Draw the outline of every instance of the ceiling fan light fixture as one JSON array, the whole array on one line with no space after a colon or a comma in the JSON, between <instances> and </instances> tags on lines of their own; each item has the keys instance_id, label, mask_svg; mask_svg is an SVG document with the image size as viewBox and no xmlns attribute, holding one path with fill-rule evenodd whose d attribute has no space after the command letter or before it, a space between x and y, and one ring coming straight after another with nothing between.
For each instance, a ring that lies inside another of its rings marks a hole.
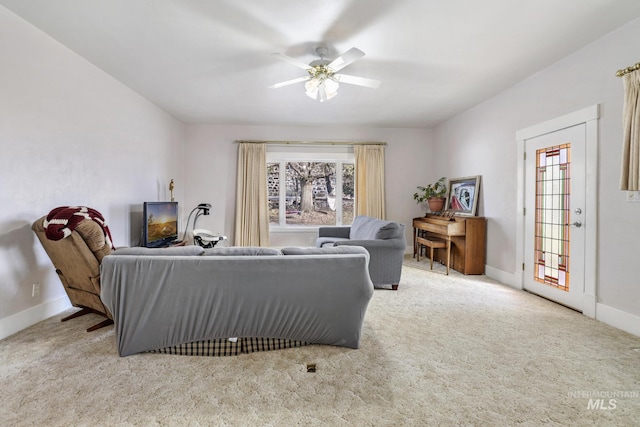
<instances>
[{"instance_id":1,"label":"ceiling fan light fixture","mask_svg":"<svg viewBox=\"0 0 640 427\"><path fill-rule=\"evenodd\" d=\"M337 93L337 91L339 87L339 83L332 79L330 78L325 80L323 85L327 90L329 92L333 93Z\"/></svg>"},{"instance_id":2,"label":"ceiling fan light fixture","mask_svg":"<svg viewBox=\"0 0 640 427\"><path fill-rule=\"evenodd\" d=\"M328 90L327 89L324 85L320 88L319 93L320 97L319 98L320 102L323 102L331 99L337 95L337 91L332 92Z\"/></svg>"},{"instance_id":3,"label":"ceiling fan light fixture","mask_svg":"<svg viewBox=\"0 0 640 427\"><path fill-rule=\"evenodd\" d=\"M305 88L307 92L317 92L318 88L321 83L319 79L315 78L308 80L305 84Z\"/></svg>"},{"instance_id":4,"label":"ceiling fan light fixture","mask_svg":"<svg viewBox=\"0 0 640 427\"><path fill-rule=\"evenodd\" d=\"M336 74L339 70L347 66L363 56L365 53L356 48L352 48L339 57L331 61L324 59L328 49L319 46L316 50L321 59L313 61L308 65L282 54L276 53L273 55L282 60L292 64L308 72L308 76L290 80L269 86L275 88L281 87L300 82L305 81L305 89L306 95L313 99L322 102L336 97L340 82L344 83L371 88L376 88L380 86L380 82L376 80L360 77L342 74Z\"/></svg>"},{"instance_id":5,"label":"ceiling fan light fixture","mask_svg":"<svg viewBox=\"0 0 640 427\"><path fill-rule=\"evenodd\" d=\"M336 96L339 85L337 82L331 79L323 78L315 78L306 82L305 87L306 91L306 95L315 100L322 102L329 100Z\"/></svg>"}]
</instances>

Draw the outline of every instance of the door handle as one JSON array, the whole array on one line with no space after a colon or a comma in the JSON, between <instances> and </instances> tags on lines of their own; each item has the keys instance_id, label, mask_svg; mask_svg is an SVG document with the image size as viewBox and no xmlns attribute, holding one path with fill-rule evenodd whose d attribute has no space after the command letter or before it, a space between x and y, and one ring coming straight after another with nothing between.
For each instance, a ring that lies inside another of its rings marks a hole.
<instances>
[{"instance_id":1,"label":"door handle","mask_svg":"<svg viewBox=\"0 0 640 427\"><path fill-rule=\"evenodd\" d=\"M580 221L575 221L574 223L566 224L564 225L567 226L575 226L576 228L580 228L582 226L582 222Z\"/></svg>"}]
</instances>

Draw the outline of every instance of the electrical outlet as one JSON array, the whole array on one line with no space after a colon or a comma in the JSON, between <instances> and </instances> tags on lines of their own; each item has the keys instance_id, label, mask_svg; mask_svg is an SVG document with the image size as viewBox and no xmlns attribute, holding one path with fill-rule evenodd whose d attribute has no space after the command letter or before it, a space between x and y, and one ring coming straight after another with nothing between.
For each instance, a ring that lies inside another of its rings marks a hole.
<instances>
[{"instance_id":1,"label":"electrical outlet","mask_svg":"<svg viewBox=\"0 0 640 427\"><path fill-rule=\"evenodd\" d=\"M640 191L627 191L627 202L640 202Z\"/></svg>"},{"instance_id":2,"label":"electrical outlet","mask_svg":"<svg viewBox=\"0 0 640 427\"><path fill-rule=\"evenodd\" d=\"M40 294L40 284L38 283L34 283L32 286L32 297L34 297Z\"/></svg>"}]
</instances>

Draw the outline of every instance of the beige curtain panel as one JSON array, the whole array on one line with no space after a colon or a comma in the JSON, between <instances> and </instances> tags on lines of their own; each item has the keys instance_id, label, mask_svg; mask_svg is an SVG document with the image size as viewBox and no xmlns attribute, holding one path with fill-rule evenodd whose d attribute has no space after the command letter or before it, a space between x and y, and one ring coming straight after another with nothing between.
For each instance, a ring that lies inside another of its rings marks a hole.
<instances>
[{"instance_id":1,"label":"beige curtain panel","mask_svg":"<svg viewBox=\"0 0 640 427\"><path fill-rule=\"evenodd\" d=\"M356 182L355 197L356 202L355 211L355 215L365 215L381 219L386 219L384 181L385 174L384 169L384 146L379 144L377 145L370 145L358 144L354 145L355 163Z\"/></svg>"},{"instance_id":2,"label":"beige curtain panel","mask_svg":"<svg viewBox=\"0 0 640 427\"><path fill-rule=\"evenodd\" d=\"M620 189L628 191L640 191L640 71L633 71L622 76L624 86L625 96L623 112L623 130L624 134L621 175L620 184Z\"/></svg>"},{"instance_id":3,"label":"beige curtain panel","mask_svg":"<svg viewBox=\"0 0 640 427\"><path fill-rule=\"evenodd\" d=\"M266 143L244 143L238 142L238 151L236 207L235 230L235 246L269 246L269 228L267 182L266 159Z\"/></svg>"}]
</instances>

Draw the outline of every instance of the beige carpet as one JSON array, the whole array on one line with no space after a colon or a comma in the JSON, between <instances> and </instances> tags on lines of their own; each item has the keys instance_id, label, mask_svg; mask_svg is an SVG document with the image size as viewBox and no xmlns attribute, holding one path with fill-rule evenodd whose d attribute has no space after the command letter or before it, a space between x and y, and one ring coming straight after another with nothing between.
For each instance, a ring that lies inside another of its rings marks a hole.
<instances>
[{"instance_id":1,"label":"beige carpet","mask_svg":"<svg viewBox=\"0 0 640 427\"><path fill-rule=\"evenodd\" d=\"M444 275L442 265L431 273L407 259L399 291L377 290L367 312L360 350L317 345L234 357L201 357L143 354L120 358L116 351L112 326L89 334L83 331L100 319L91 315L60 324L61 313L0 342L0 418L2 425L25 426L161 425L166 426L248 425L353 426L448 425L571 425L626 426L640 423L640 339L543 299L503 286L482 276ZM306 363L317 363L317 373L306 373Z\"/></svg>"}]
</instances>

